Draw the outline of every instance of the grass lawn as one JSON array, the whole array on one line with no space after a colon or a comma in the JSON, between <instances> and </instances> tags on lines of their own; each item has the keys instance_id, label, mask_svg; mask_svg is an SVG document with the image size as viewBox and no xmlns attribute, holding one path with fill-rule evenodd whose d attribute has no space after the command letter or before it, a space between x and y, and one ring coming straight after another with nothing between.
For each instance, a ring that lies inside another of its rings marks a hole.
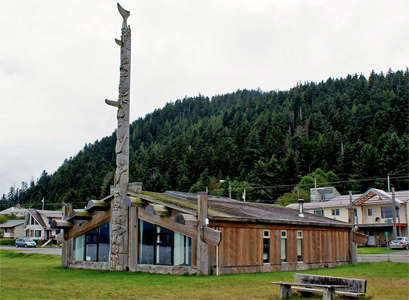
<instances>
[{"instance_id":1,"label":"grass lawn","mask_svg":"<svg viewBox=\"0 0 409 300\"><path fill-rule=\"evenodd\" d=\"M59 256L51 255L18 253L10 250L0 250L0 291L1 299L278 299L279 286L273 285L268 282L281 280L292 281L295 272L265 273L244 274L215 276L185 276L138 273L66 269L61 267ZM329 269L323 269L304 271L309 273L358 278L364 278L368 280L367 299L381 299L408 300L409 263L380 262L378 263L361 263ZM308 299L322 299L320 296ZM301 299L296 296L291 299Z\"/></svg>"},{"instance_id":2,"label":"grass lawn","mask_svg":"<svg viewBox=\"0 0 409 300\"><path fill-rule=\"evenodd\" d=\"M383 254L394 253L398 253L403 251L406 249L390 249L386 247L358 247L357 249L357 253L360 254Z\"/></svg>"}]
</instances>

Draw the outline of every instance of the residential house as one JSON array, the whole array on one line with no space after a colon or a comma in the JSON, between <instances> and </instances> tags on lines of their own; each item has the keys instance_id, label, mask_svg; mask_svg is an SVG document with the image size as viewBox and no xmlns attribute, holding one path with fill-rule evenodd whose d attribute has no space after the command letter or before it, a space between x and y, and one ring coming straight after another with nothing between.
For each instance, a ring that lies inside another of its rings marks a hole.
<instances>
[{"instance_id":1,"label":"residential house","mask_svg":"<svg viewBox=\"0 0 409 300\"><path fill-rule=\"evenodd\" d=\"M56 220L62 220L62 211L40 210L32 209L28 209L25 218L25 236L37 240L48 240L52 238L56 237L56 235L60 233L60 230L52 229L50 226L51 221Z\"/></svg>"},{"instance_id":2,"label":"residential house","mask_svg":"<svg viewBox=\"0 0 409 300\"><path fill-rule=\"evenodd\" d=\"M64 220L52 222L53 228L64 229L62 265L73 268L109 269L113 250L117 250L118 240L125 238L112 234L113 226L127 232L125 249L121 250L121 262L123 270L178 274L190 273L215 274L250 272L266 272L286 270L297 270L340 265L350 263L355 255L351 246L352 226L344 222L309 213L266 204L243 202L226 198L210 196L205 193L192 194L170 191L163 193L143 192L140 185L135 191L128 188L128 196L131 202L127 215L128 219L114 225L112 219L112 212L115 208L112 194L101 200L90 200L84 210L72 210L69 206L65 207Z\"/></svg>"},{"instance_id":3,"label":"residential house","mask_svg":"<svg viewBox=\"0 0 409 300\"><path fill-rule=\"evenodd\" d=\"M377 246L386 245L387 240L392 239L394 235L399 236L409 236L408 229L409 203L409 190L397 191L394 193L388 192L378 189L371 188L366 192L362 194L345 195L333 196L330 200L322 201L316 201L304 204L304 210L314 214L324 216L339 221L349 222L348 208L351 204L354 212L354 220L352 220L359 232L368 235L368 246ZM286 207L297 209L298 204L291 204ZM395 206L395 215L393 208ZM394 232L395 227L396 233Z\"/></svg>"},{"instance_id":4,"label":"residential house","mask_svg":"<svg viewBox=\"0 0 409 300\"><path fill-rule=\"evenodd\" d=\"M26 212L27 212L27 209L23 208L22 209L18 203L16 207L10 207L4 210L0 211L0 215L13 215L19 217L24 217Z\"/></svg>"},{"instance_id":5,"label":"residential house","mask_svg":"<svg viewBox=\"0 0 409 300\"><path fill-rule=\"evenodd\" d=\"M4 229L4 233L3 237L6 238L16 238L24 236L25 230L24 220L8 220L6 223L0 224L0 229Z\"/></svg>"}]
</instances>

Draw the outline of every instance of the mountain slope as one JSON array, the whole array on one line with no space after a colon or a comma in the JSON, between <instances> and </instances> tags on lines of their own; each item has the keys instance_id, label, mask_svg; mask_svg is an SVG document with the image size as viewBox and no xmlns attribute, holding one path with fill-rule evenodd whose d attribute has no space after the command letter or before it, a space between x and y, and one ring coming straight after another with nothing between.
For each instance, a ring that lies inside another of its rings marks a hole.
<instances>
[{"instance_id":1,"label":"mountain slope","mask_svg":"<svg viewBox=\"0 0 409 300\"><path fill-rule=\"evenodd\" d=\"M329 79L324 82L302 84L288 91L269 92L242 90L210 99L202 96L178 100L133 122L130 129L130 181L143 181L144 189L155 191L170 189L188 191L194 184L196 188L206 188L211 178L247 181L252 185L265 186L297 183L301 176L320 168L326 171L332 171L341 179L384 177L388 175L408 175L409 74L407 70L382 74L371 73L367 80L364 76L350 75L342 79ZM68 201L83 205L88 198L98 198L106 194L113 177L115 159L114 154L115 134L85 146L76 156L65 161L53 175L42 174L38 181L9 194L7 205L17 202L36 204L44 196L49 203ZM277 197L280 191L264 193L259 190L252 190L248 198ZM367 182L339 187L343 191L348 189L365 190ZM407 180L395 182L396 188L407 188Z\"/></svg>"}]
</instances>

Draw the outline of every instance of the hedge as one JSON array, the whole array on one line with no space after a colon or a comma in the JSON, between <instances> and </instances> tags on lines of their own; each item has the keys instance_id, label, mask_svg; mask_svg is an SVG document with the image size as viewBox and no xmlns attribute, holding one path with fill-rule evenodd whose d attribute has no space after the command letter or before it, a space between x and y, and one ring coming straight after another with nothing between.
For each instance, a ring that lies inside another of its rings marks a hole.
<instances>
[{"instance_id":1,"label":"hedge","mask_svg":"<svg viewBox=\"0 0 409 300\"><path fill-rule=\"evenodd\" d=\"M0 245L5 245L14 246L15 244L15 239L11 238L4 238L0 239Z\"/></svg>"}]
</instances>

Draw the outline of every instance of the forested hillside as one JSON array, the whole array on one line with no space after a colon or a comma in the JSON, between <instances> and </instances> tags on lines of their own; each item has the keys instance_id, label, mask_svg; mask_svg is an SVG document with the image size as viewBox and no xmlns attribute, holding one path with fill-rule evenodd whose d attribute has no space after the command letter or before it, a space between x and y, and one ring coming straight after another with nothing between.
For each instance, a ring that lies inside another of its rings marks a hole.
<instances>
[{"instance_id":1,"label":"forested hillside","mask_svg":"<svg viewBox=\"0 0 409 300\"><path fill-rule=\"evenodd\" d=\"M227 194L227 181L233 181L233 186L247 187L247 200L261 199L273 201L284 192L289 192L300 181L301 177L319 168L326 172L332 171L333 178L343 183L334 183L342 193L350 189L362 192L371 187L385 188L385 181L371 180L389 175L397 177L392 184L398 189L408 189L408 164L409 135L408 131L409 101L409 70L405 71L389 72L385 75L372 73L368 79L361 75L351 75L341 79L329 79L325 82L301 84L288 91L263 92L258 90L242 90L210 99L203 96L178 100L133 122L130 129L130 181L142 181L146 190L157 191L172 190L187 191L203 190L208 186L212 193ZM46 203L57 204L66 201L83 205L89 198L99 198L107 194L113 179L115 160L114 152L115 133L92 144L86 145L75 157L67 159L53 175L44 172L36 182L25 183L17 190L11 189L9 195L3 198L3 204L11 205L18 202L37 206L44 196ZM237 198L241 196L241 188L235 188L232 195ZM226 180L223 184L218 183L221 179Z\"/></svg>"}]
</instances>

